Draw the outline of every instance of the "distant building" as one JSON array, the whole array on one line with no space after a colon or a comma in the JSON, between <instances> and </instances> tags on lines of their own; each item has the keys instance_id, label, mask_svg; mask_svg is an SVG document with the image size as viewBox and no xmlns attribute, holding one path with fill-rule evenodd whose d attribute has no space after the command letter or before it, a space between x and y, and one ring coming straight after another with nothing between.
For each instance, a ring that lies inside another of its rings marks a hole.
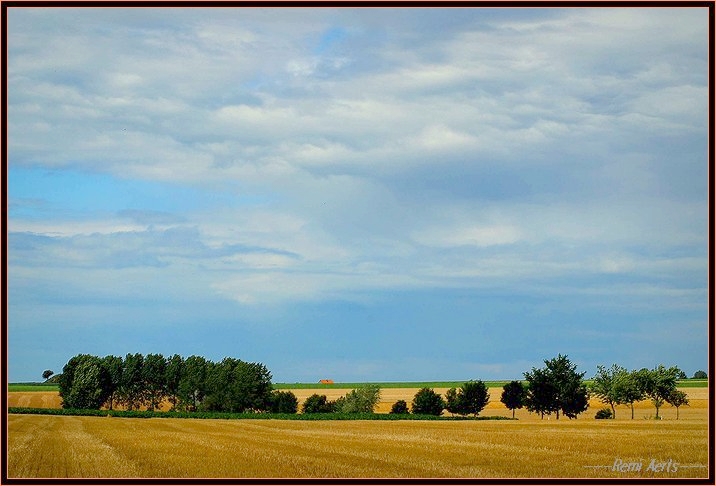
<instances>
[{"instance_id":1,"label":"distant building","mask_svg":"<svg viewBox=\"0 0 716 486\"><path fill-rule=\"evenodd\" d=\"M321 384L334 384L334 381L331 379L322 379L318 382Z\"/></svg>"}]
</instances>

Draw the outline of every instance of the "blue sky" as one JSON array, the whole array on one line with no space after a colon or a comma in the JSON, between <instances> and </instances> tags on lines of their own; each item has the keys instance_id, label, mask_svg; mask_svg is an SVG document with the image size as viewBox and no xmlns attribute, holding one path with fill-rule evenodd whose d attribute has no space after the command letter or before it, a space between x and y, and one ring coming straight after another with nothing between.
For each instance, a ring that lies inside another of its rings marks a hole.
<instances>
[{"instance_id":1,"label":"blue sky","mask_svg":"<svg viewBox=\"0 0 716 486\"><path fill-rule=\"evenodd\" d=\"M47 367L57 372L75 354L179 353L219 360L227 355L266 364L277 382L512 379L558 353L567 354L591 377L599 364L618 363L629 368L678 365L688 373L707 368L708 10L699 8L585 9L70 9L8 8L9 380L36 381Z\"/></svg>"}]
</instances>

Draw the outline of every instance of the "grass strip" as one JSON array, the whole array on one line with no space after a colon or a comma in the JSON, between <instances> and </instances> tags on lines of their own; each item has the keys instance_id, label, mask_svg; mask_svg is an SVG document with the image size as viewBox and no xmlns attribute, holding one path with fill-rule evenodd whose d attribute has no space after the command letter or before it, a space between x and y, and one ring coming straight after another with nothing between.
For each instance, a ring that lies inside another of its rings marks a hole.
<instances>
[{"instance_id":1,"label":"grass strip","mask_svg":"<svg viewBox=\"0 0 716 486\"><path fill-rule=\"evenodd\" d=\"M8 414L26 414L72 416L120 417L129 418L175 418L198 419L239 419L276 420L313 420L317 421L334 420L465 420L514 420L509 417L494 416L478 417L453 417L409 414L349 413L284 414L264 413L227 413L219 412L135 411L113 410L75 409L56 409L21 407L8 407Z\"/></svg>"}]
</instances>

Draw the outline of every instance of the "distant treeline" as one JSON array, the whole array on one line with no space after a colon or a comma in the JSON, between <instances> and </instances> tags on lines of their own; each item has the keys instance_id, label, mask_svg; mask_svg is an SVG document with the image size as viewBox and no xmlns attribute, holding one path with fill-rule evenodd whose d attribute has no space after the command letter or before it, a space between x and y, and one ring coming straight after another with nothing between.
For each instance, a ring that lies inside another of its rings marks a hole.
<instances>
[{"instance_id":1,"label":"distant treeline","mask_svg":"<svg viewBox=\"0 0 716 486\"><path fill-rule=\"evenodd\" d=\"M167 358L160 354L149 354L145 356L138 353L124 357L112 356L100 357L84 354L71 357L57 380L63 408L84 409L98 409L105 406L110 410L119 405L130 411L144 407L148 410L157 410L163 401L168 400L173 410L241 413L249 411L272 411L279 393L272 393L271 374L262 363L251 363L228 357L216 363L199 356L182 357L176 354Z\"/></svg>"}]
</instances>

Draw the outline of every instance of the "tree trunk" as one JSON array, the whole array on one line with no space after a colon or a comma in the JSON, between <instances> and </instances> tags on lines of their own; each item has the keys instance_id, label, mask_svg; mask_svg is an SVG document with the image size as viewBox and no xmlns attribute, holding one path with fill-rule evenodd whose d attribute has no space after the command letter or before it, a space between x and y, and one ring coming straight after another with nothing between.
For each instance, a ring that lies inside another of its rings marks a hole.
<instances>
[{"instance_id":1,"label":"tree trunk","mask_svg":"<svg viewBox=\"0 0 716 486\"><path fill-rule=\"evenodd\" d=\"M514 420L515 416L515 409L512 409L512 417ZM678 408L677 410L677 415L678 413Z\"/></svg>"},{"instance_id":2,"label":"tree trunk","mask_svg":"<svg viewBox=\"0 0 716 486\"><path fill-rule=\"evenodd\" d=\"M615 407L613 403L610 403L612 411L612 419L615 419L616 417L615 411Z\"/></svg>"},{"instance_id":3,"label":"tree trunk","mask_svg":"<svg viewBox=\"0 0 716 486\"><path fill-rule=\"evenodd\" d=\"M631 417L633 421L634 418L634 404L632 401L631 406Z\"/></svg>"}]
</instances>

